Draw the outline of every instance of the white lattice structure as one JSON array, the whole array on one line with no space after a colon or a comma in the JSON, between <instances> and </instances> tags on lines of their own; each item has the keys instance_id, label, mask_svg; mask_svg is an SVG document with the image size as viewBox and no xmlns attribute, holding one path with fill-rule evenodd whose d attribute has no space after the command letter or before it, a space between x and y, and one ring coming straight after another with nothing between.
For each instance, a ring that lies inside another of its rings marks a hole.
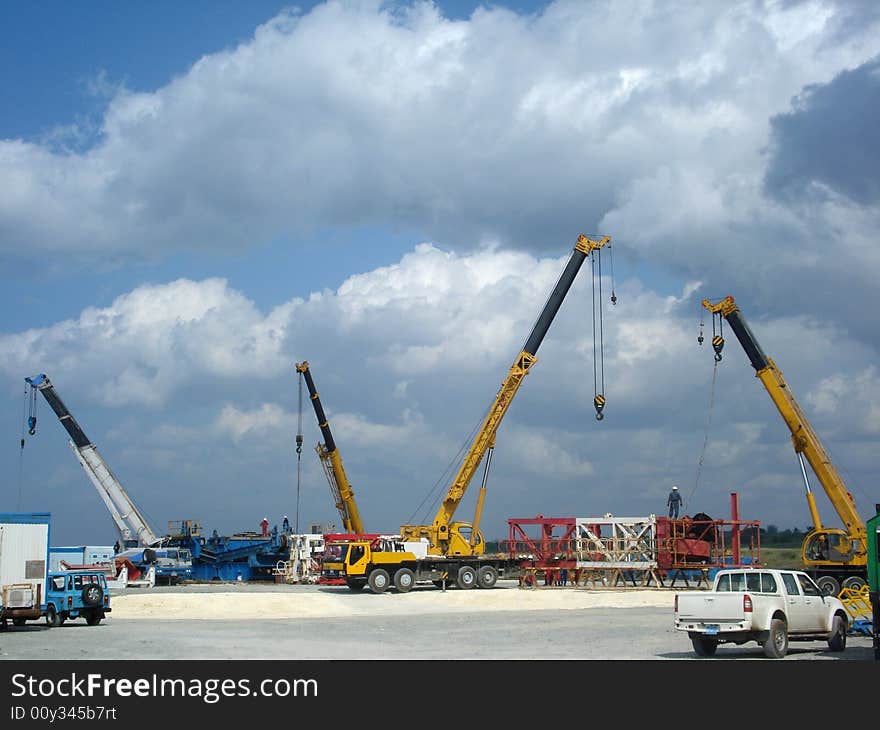
<instances>
[{"instance_id":1,"label":"white lattice structure","mask_svg":"<svg viewBox=\"0 0 880 730\"><path fill-rule=\"evenodd\" d=\"M577 568L655 569L657 565L656 520L655 515L645 517L615 517L609 516L586 518L576 518L576 527L575 548Z\"/></svg>"}]
</instances>

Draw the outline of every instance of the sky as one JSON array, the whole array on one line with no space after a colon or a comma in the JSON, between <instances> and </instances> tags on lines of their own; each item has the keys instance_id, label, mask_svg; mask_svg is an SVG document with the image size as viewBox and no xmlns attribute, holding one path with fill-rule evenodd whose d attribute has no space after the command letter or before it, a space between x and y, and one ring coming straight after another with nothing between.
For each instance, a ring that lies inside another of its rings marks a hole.
<instances>
[{"instance_id":1,"label":"sky","mask_svg":"<svg viewBox=\"0 0 880 730\"><path fill-rule=\"evenodd\" d=\"M53 544L111 544L117 537L111 517L65 442L68 435L40 396L35 435L26 433L28 377L44 374L158 534L173 520L193 519L220 535L259 529L259 523L341 526L314 447L321 435L294 365L307 359L367 530L387 533L434 516L457 465L581 235L611 240L579 273L498 431L482 524L487 540L507 538L509 518L663 515L673 483L685 497L684 513L730 518L731 494L738 495L741 518L783 528L810 526L803 481L786 427L729 328L720 363L712 355L713 320L700 303L732 294L766 354L776 362L866 520L880 501L875 459L880 445L880 334L872 313L880 267L880 9L872 2L379 2L375 0L114 3L0 3L0 278L0 372L2 376L2 511L51 511ZM470 521L483 472L477 472L454 517ZM824 523L840 523L821 486L808 471ZM604 420L595 419L595 392L605 395Z\"/></svg>"}]
</instances>

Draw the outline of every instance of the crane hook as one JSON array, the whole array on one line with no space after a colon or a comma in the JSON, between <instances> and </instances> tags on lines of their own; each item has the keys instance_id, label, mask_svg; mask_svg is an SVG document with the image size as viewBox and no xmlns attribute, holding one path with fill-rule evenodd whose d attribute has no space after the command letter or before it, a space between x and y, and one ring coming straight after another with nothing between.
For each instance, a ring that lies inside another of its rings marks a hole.
<instances>
[{"instance_id":1,"label":"crane hook","mask_svg":"<svg viewBox=\"0 0 880 730\"><path fill-rule=\"evenodd\" d=\"M28 419L28 433L31 435L35 435L36 429L36 417L31 415Z\"/></svg>"},{"instance_id":2,"label":"crane hook","mask_svg":"<svg viewBox=\"0 0 880 730\"><path fill-rule=\"evenodd\" d=\"M601 394L597 394L594 398L594 406L596 410L596 419L600 421L604 418L603 410L605 405L605 397Z\"/></svg>"},{"instance_id":3,"label":"crane hook","mask_svg":"<svg viewBox=\"0 0 880 730\"><path fill-rule=\"evenodd\" d=\"M717 335L713 337L712 342L713 348L715 352L715 361L720 362L722 358L721 352L722 352L724 345L724 339L721 335Z\"/></svg>"}]
</instances>

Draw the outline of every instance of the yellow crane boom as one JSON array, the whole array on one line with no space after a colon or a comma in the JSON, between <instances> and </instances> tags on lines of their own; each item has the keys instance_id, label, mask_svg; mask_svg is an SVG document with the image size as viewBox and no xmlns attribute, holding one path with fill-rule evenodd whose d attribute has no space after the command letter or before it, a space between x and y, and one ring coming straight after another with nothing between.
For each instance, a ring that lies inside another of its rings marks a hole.
<instances>
[{"instance_id":1,"label":"yellow crane boom","mask_svg":"<svg viewBox=\"0 0 880 730\"><path fill-rule=\"evenodd\" d=\"M841 583L849 588L864 585L866 574L867 528L856 509L854 499L774 361L765 355L731 295L715 303L703 299L702 304L709 312L727 321L746 353L760 380L790 431L793 446L800 462L813 529L807 534L802 547L802 559L808 573L814 576L826 592L837 594ZM808 462L844 526L843 530L823 527L803 462L804 458ZM718 361L724 344L723 336L718 334L713 337L713 345Z\"/></svg>"},{"instance_id":2,"label":"yellow crane boom","mask_svg":"<svg viewBox=\"0 0 880 730\"><path fill-rule=\"evenodd\" d=\"M316 445L316 450L323 466L330 485L331 492L343 523L344 531L350 534L363 534L365 531L354 496L354 492L345 472L340 454L331 431L312 377L308 361L304 361L295 365L297 372L304 377L324 441Z\"/></svg>"},{"instance_id":3,"label":"yellow crane boom","mask_svg":"<svg viewBox=\"0 0 880 730\"><path fill-rule=\"evenodd\" d=\"M479 465L488 452L487 468L497 430L523 380L537 360L537 351L586 257L605 246L611 239L607 236L595 241L580 234L567 263L531 332L522 350L516 357L437 512L431 525L405 525L401 527L402 539L416 541L426 537L428 544L428 553L438 555L480 555L484 550L484 543L479 528L486 488L485 479L478 496L473 523L452 522L455 513ZM604 396L597 394L595 403L599 416L604 403Z\"/></svg>"}]
</instances>

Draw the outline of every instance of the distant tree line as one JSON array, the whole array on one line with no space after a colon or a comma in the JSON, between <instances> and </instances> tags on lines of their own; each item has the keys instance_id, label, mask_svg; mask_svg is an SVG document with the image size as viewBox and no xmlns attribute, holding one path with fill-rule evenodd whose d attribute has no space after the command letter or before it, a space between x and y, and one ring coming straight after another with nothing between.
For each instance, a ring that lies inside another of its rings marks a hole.
<instances>
[{"instance_id":1,"label":"distant tree line","mask_svg":"<svg viewBox=\"0 0 880 730\"><path fill-rule=\"evenodd\" d=\"M803 541L806 532L795 527L783 530L774 525L769 525L765 528L760 528L760 533L761 545L767 547L800 547Z\"/></svg>"}]
</instances>

